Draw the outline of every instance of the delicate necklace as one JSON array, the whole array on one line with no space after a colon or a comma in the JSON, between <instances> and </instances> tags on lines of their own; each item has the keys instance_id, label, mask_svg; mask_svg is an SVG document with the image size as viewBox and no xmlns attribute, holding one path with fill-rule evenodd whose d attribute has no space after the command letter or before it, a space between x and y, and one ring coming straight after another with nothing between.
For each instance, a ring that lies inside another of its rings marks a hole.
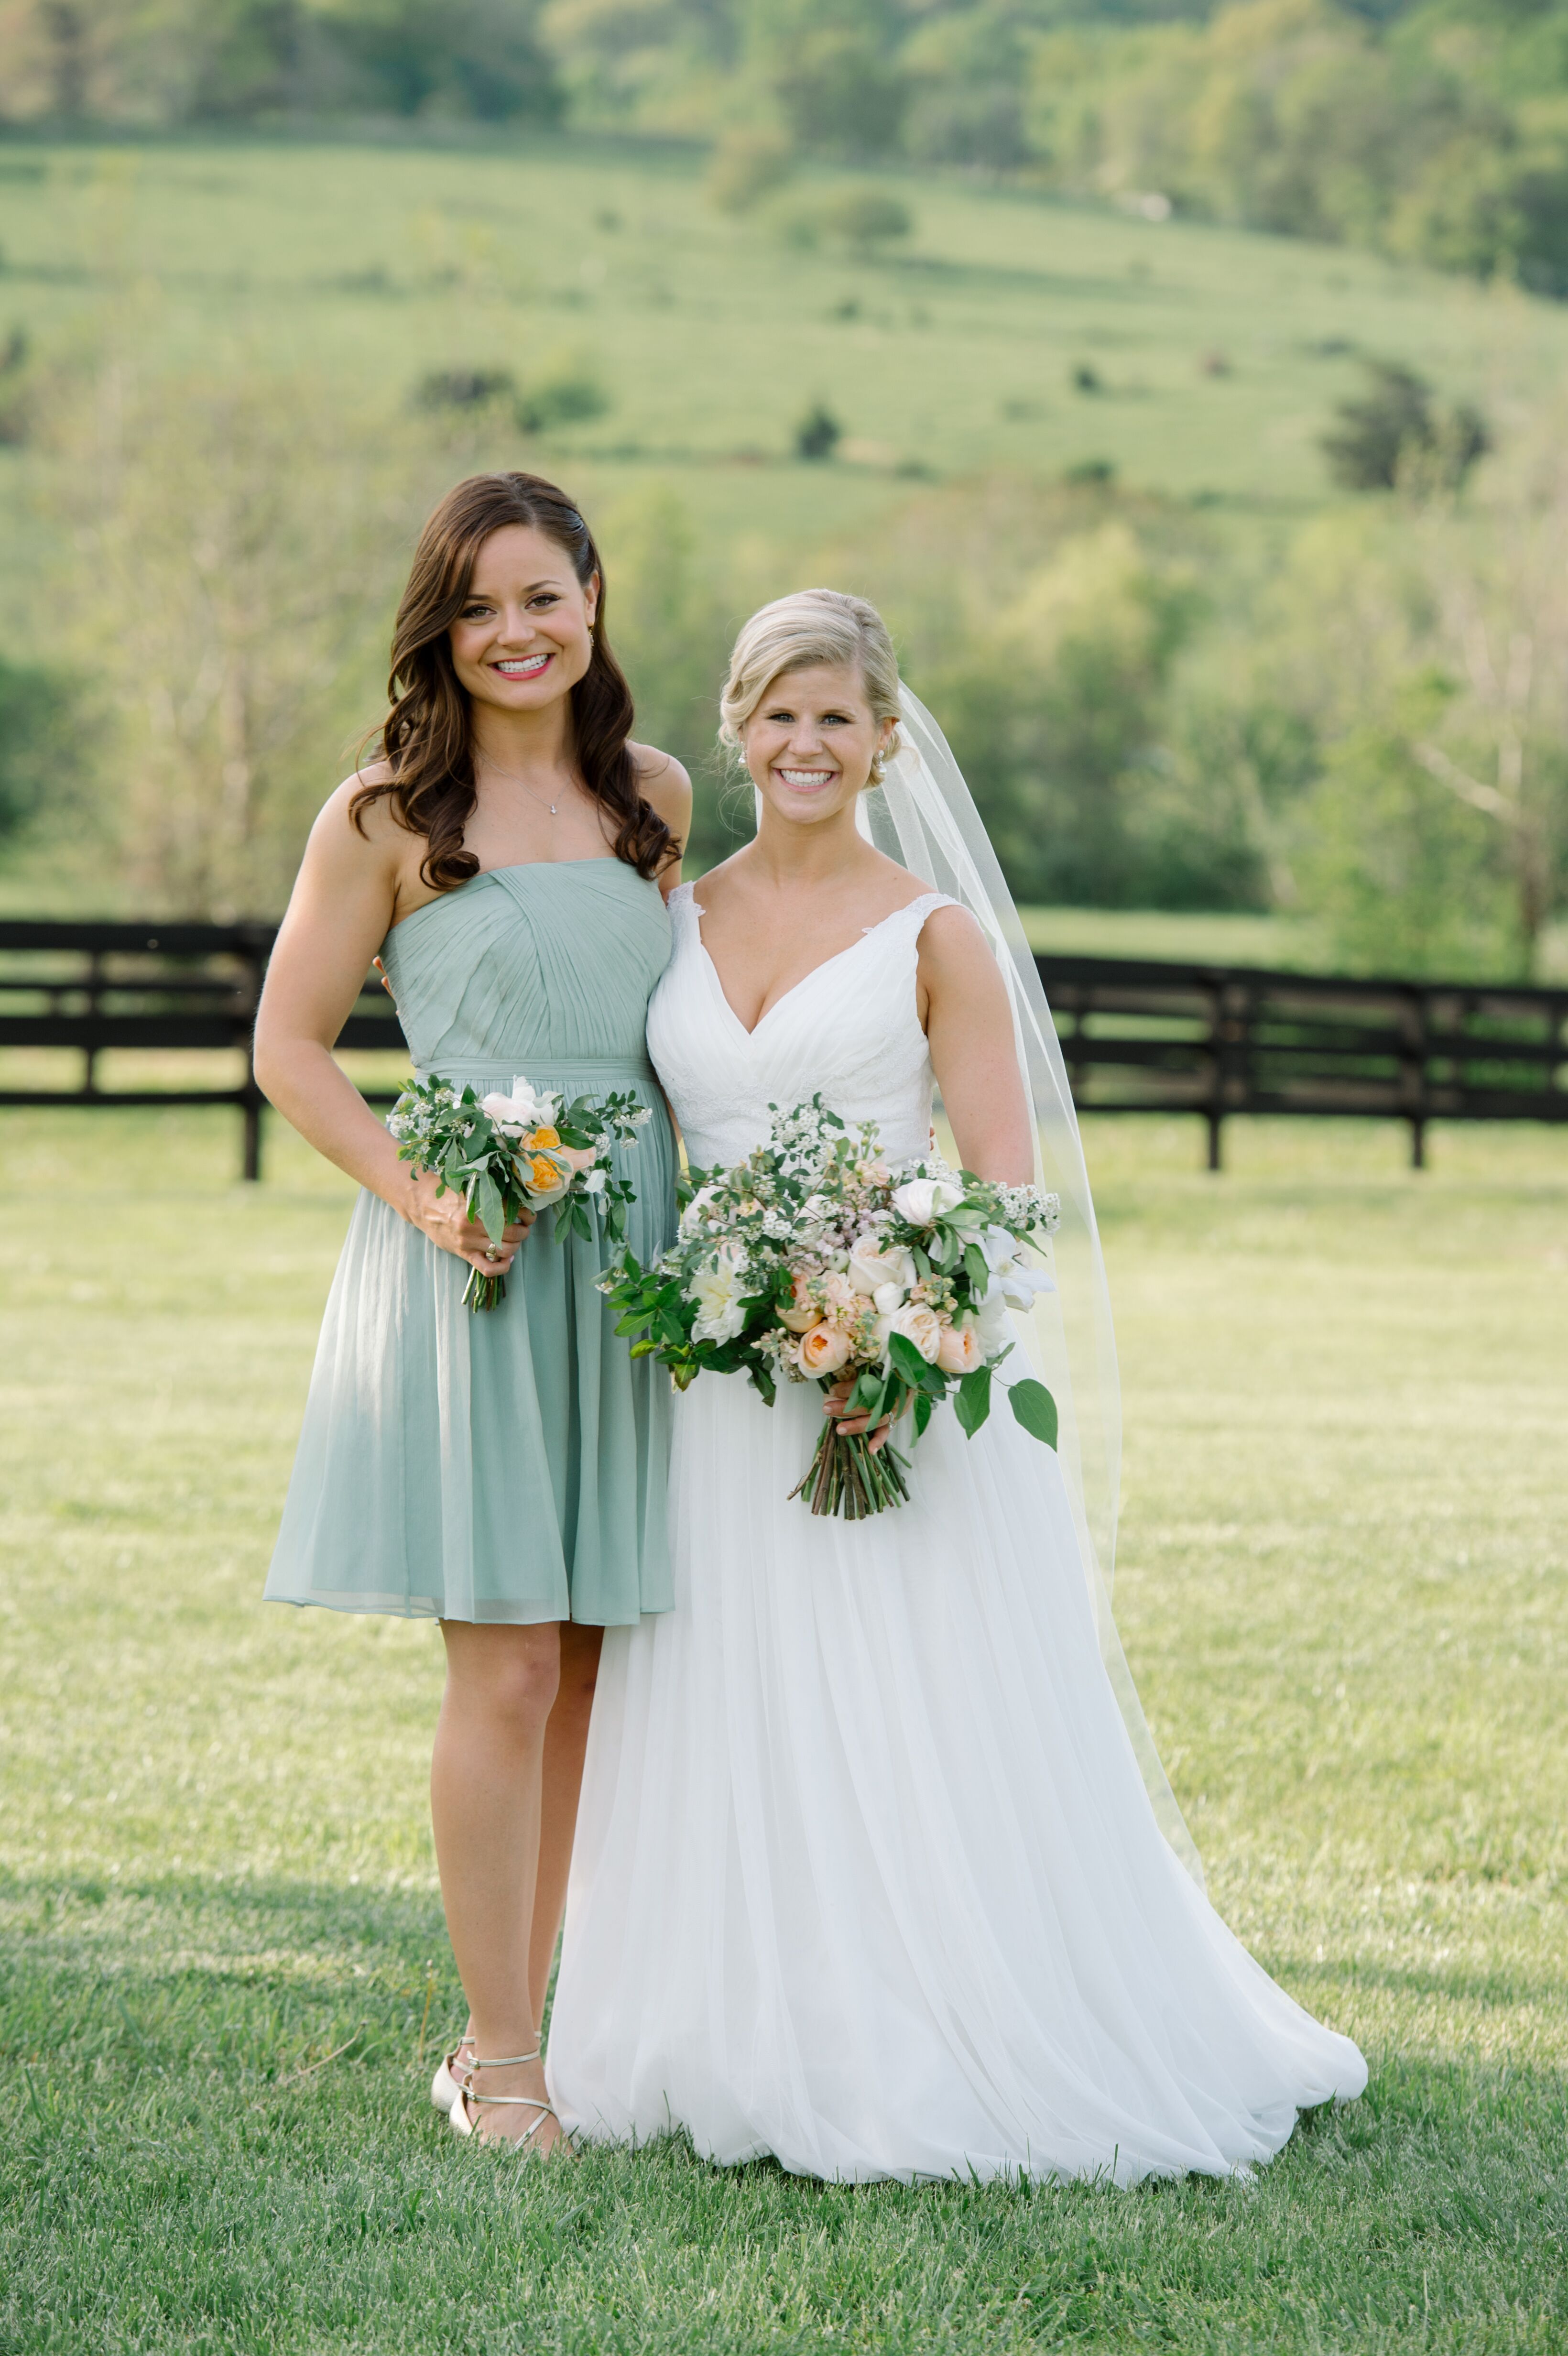
<instances>
[{"instance_id":1,"label":"delicate necklace","mask_svg":"<svg viewBox=\"0 0 1568 2356\"><path fill-rule=\"evenodd\" d=\"M506 780L518 785L537 806L543 806L542 798L521 776L499 768L498 765L485 756L484 766ZM558 803L552 800L548 803L549 813L553 819L558 813Z\"/></svg>"}]
</instances>

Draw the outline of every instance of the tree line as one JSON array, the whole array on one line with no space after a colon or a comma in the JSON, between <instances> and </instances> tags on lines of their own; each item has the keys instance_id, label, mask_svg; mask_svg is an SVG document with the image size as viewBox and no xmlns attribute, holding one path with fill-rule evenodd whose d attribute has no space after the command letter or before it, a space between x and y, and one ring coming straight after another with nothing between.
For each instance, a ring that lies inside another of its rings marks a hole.
<instances>
[{"instance_id":1,"label":"tree line","mask_svg":"<svg viewBox=\"0 0 1568 2356\"><path fill-rule=\"evenodd\" d=\"M699 784L693 861L700 868L750 830L751 797L716 755L717 697L737 616L810 578L873 597L892 625L907 677L943 720L1020 902L1097 906L1286 911L1312 916L1336 962L1350 969L1529 977L1568 899L1568 437L1552 409L1463 471L1437 421L1401 446L1392 489L1342 503L1272 544L1227 539L1202 508L1103 479L1049 482L1001 474L916 487L878 523L810 550L745 548L701 529L676 492L653 486L594 511L612 584L613 638L636 694L638 734L683 757ZM321 384L254 369L138 381L133 369L61 390L37 462L59 576L48 583L58 671L0 670L0 849L48 844L55 884L74 858L87 882L113 875L136 913L270 916L282 908L310 820L381 709L387 630L418 519L454 474L517 460L515 428L467 407L357 413ZM1380 385L1360 405L1365 463L1381 464Z\"/></svg>"},{"instance_id":2,"label":"tree line","mask_svg":"<svg viewBox=\"0 0 1568 2356\"><path fill-rule=\"evenodd\" d=\"M997 174L1061 193L1358 244L1482 276L1507 275L1549 294L1568 294L1568 0L1435 0L1360 9L1324 0L1244 0L1212 10L1199 0L15 0L0 16L0 120L158 125L370 117L625 129L728 142L720 193L745 204L802 156L944 165Z\"/></svg>"}]
</instances>

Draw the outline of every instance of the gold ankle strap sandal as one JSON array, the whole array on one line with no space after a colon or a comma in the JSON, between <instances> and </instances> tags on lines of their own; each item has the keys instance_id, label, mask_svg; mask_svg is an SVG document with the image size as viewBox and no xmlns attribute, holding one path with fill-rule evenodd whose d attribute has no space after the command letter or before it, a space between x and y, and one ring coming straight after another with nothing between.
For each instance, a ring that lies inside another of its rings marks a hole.
<instances>
[{"instance_id":1,"label":"gold ankle strap sandal","mask_svg":"<svg viewBox=\"0 0 1568 2356\"><path fill-rule=\"evenodd\" d=\"M449 2116L458 2096L459 2082L472 2051L472 2035L464 2034L452 2051L444 2056L438 2064L431 2084L430 2097L432 2106Z\"/></svg>"},{"instance_id":2,"label":"gold ankle strap sandal","mask_svg":"<svg viewBox=\"0 0 1568 2356\"><path fill-rule=\"evenodd\" d=\"M486 2107L527 2107L539 2114L514 2141L514 2149L527 2149L547 2117L560 2119L549 2102L532 2097L502 2095L487 2096L475 2093L473 2083L475 2072L484 2069L517 2066L539 2059L540 2048L515 2057L472 2058L459 2075L456 2097L448 2115L451 2126L459 2136L473 2136L477 2131L477 2122L469 2115L471 2106L475 2110Z\"/></svg>"}]
</instances>

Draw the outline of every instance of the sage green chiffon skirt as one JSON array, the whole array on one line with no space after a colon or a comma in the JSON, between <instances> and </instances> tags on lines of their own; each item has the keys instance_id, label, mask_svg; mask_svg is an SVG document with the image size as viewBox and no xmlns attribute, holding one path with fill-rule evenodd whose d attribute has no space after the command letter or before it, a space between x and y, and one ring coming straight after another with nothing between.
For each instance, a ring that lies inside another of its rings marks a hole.
<instances>
[{"instance_id":1,"label":"sage green chiffon skirt","mask_svg":"<svg viewBox=\"0 0 1568 2356\"><path fill-rule=\"evenodd\" d=\"M269 1599L349 1611L484 1622L628 1624L673 1602L665 1521L670 1401L667 1379L646 1361L633 1361L596 1281L612 1253L601 1222L592 1239L554 1240L552 1213L539 1218L517 1253L500 1307L475 1314L462 1304L469 1267L434 1246L375 1195L361 1193L329 1296L295 1465L265 1591ZM617 1166L637 1189L627 1240L645 1262L669 1240L674 1220L675 1142L651 1067L620 1058L552 1060L532 1055L443 1072L486 1089L508 1087L515 1071L570 1096L634 1088L655 1110L634 1148L617 1151Z\"/></svg>"}]
</instances>

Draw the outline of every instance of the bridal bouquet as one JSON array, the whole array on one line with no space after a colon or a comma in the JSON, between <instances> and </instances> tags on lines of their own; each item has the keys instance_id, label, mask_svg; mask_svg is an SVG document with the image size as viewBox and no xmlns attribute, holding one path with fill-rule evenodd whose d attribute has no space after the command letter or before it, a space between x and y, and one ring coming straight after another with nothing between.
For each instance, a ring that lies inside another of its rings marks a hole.
<instances>
[{"instance_id":1,"label":"bridal bouquet","mask_svg":"<svg viewBox=\"0 0 1568 2356\"><path fill-rule=\"evenodd\" d=\"M912 1405L914 1439L922 1437L936 1404L952 1392L960 1426L971 1437L988 1416L993 1371L1011 1347L1007 1312L1052 1282L1023 1263L1028 1245L1060 1224L1059 1200L1032 1187L1001 1187L929 1159L890 1171L871 1124L852 1134L820 1098L773 1118L768 1141L735 1169L692 1173L676 1243L645 1270L628 1250L600 1280L636 1355L655 1355L683 1390L699 1372L744 1373L771 1406L778 1379L850 1384L842 1416L898 1419ZM890 1444L873 1452L867 1435L842 1436L831 1417L800 1484L814 1512L857 1519L906 1501L908 1462ZM1029 1432L1054 1446L1058 1415L1049 1390L1031 1377L1008 1387L1015 1418Z\"/></svg>"},{"instance_id":2,"label":"bridal bouquet","mask_svg":"<svg viewBox=\"0 0 1568 2356\"><path fill-rule=\"evenodd\" d=\"M626 1206L636 1198L632 1185L612 1171L611 1146L634 1143L652 1112L632 1093L608 1095L599 1102L582 1095L562 1109L560 1093L535 1090L524 1077L514 1077L510 1097L495 1092L478 1099L470 1085L458 1091L436 1074L410 1082L387 1121L403 1159L414 1164L415 1174L435 1172L438 1195L451 1188L464 1194L468 1211L496 1245L519 1215L553 1207L556 1240L574 1232L591 1237L594 1215L603 1215L611 1239L624 1243ZM473 1270L463 1298L471 1311L494 1310L506 1296L506 1279Z\"/></svg>"}]
</instances>

